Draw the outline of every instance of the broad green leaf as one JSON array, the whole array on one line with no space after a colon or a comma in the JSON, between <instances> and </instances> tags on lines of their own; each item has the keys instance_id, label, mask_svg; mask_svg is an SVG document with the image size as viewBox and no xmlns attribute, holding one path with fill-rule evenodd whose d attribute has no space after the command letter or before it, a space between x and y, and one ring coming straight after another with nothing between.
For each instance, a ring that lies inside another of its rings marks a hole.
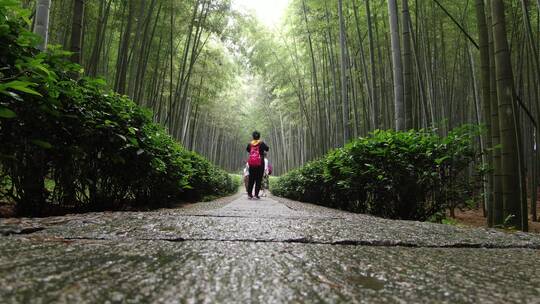
<instances>
[{"instance_id":1,"label":"broad green leaf","mask_svg":"<svg viewBox=\"0 0 540 304\"><path fill-rule=\"evenodd\" d=\"M17 116L17 114L15 112L8 108L3 106L0 106L0 118L13 118Z\"/></svg>"},{"instance_id":2,"label":"broad green leaf","mask_svg":"<svg viewBox=\"0 0 540 304\"><path fill-rule=\"evenodd\" d=\"M444 156L440 158L435 159L436 164L440 165L441 163L450 158L450 157L446 155L447 156Z\"/></svg>"},{"instance_id":3,"label":"broad green leaf","mask_svg":"<svg viewBox=\"0 0 540 304\"><path fill-rule=\"evenodd\" d=\"M9 33L10 29L8 25L4 24L3 24L1 25L0 26L0 35L2 36L8 33Z\"/></svg>"},{"instance_id":4,"label":"broad green leaf","mask_svg":"<svg viewBox=\"0 0 540 304\"><path fill-rule=\"evenodd\" d=\"M132 145L136 147L140 146L139 145L139 144L136 138L130 137L129 140Z\"/></svg>"},{"instance_id":5,"label":"broad green leaf","mask_svg":"<svg viewBox=\"0 0 540 304\"><path fill-rule=\"evenodd\" d=\"M11 88L14 90L18 90L17 91L23 92L34 95L41 96L42 98L42 95L38 92L28 87L19 86L15 86Z\"/></svg>"},{"instance_id":6,"label":"broad green leaf","mask_svg":"<svg viewBox=\"0 0 540 304\"><path fill-rule=\"evenodd\" d=\"M34 139L35 140L31 140L30 142L36 145L45 149L51 149L53 146L48 142L40 140Z\"/></svg>"},{"instance_id":7,"label":"broad green leaf","mask_svg":"<svg viewBox=\"0 0 540 304\"><path fill-rule=\"evenodd\" d=\"M36 65L35 64L35 68L39 71L43 72L43 74L50 77L51 75L51 71L50 71L44 66L40 64Z\"/></svg>"},{"instance_id":8,"label":"broad green leaf","mask_svg":"<svg viewBox=\"0 0 540 304\"><path fill-rule=\"evenodd\" d=\"M40 93L30 88L30 87L35 85L34 83L25 81L16 80L3 84L0 85L0 91L3 91L7 89L10 89L35 95L39 96L43 96Z\"/></svg>"}]
</instances>

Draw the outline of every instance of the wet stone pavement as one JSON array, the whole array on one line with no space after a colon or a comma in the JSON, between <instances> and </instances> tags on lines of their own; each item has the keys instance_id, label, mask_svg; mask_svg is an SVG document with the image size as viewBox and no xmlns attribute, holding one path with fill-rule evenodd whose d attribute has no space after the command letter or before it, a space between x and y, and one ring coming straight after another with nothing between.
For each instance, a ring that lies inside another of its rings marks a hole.
<instances>
[{"instance_id":1,"label":"wet stone pavement","mask_svg":"<svg viewBox=\"0 0 540 304\"><path fill-rule=\"evenodd\" d=\"M273 197L254 202L238 195L230 198L178 208L146 212L109 212L36 219L0 219L0 303L317 303L540 303L540 236L526 233L509 233L485 229L469 229L437 224L388 220L334 210Z\"/></svg>"}]
</instances>

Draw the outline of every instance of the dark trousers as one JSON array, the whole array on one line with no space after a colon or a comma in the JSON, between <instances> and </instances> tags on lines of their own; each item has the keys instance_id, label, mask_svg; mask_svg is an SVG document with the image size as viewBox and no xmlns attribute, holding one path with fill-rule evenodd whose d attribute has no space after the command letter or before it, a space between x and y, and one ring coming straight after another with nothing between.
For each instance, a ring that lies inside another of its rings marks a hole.
<instances>
[{"instance_id":1,"label":"dark trousers","mask_svg":"<svg viewBox=\"0 0 540 304\"><path fill-rule=\"evenodd\" d=\"M250 167L249 170L248 194L248 195L252 195L254 184L255 186L255 196L259 196L259 192L261 188L262 179L263 177L264 169L263 165L258 167Z\"/></svg>"}]
</instances>

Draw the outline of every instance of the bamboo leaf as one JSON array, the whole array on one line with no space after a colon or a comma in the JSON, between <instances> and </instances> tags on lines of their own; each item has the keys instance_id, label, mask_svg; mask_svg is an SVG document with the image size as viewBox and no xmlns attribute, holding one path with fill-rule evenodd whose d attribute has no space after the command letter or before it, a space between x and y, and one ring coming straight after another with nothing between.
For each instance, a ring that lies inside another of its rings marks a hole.
<instances>
[{"instance_id":1,"label":"bamboo leaf","mask_svg":"<svg viewBox=\"0 0 540 304\"><path fill-rule=\"evenodd\" d=\"M49 142L41 140L35 139L33 140L30 141L30 142L36 145L45 149L51 149L53 146Z\"/></svg>"},{"instance_id":2,"label":"bamboo leaf","mask_svg":"<svg viewBox=\"0 0 540 304\"><path fill-rule=\"evenodd\" d=\"M16 117L17 115L15 112L8 108L3 106L0 106L0 118L6 118L8 119Z\"/></svg>"},{"instance_id":3,"label":"bamboo leaf","mask_svg":"<svg viewBox=\"0 0 540 304\"><path fill-rule=\"evenodd\" d=\"M9 89L30 94L39 96L43 96L40 93L32 89L31 86L34 86L35 84L31 82L25 81L16 80L0 85L0 91L4 91L8 89Z\"/></svg>"}]
</instances>

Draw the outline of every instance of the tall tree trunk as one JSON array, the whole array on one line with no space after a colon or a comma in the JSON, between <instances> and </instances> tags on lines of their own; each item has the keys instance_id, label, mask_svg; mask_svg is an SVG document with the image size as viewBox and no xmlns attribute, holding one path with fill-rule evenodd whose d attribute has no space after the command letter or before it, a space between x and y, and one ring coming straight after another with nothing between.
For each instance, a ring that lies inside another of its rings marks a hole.
<instances>
[{"instance_id":1,"label":"tall tree trunk","mask_svg":"<svg viewBox=\"0 0 540 304\"><path fill-rule=\"evenodd\" d=\"M71 57L72 62L80 64L81 62L82 42L84 11L85 3L84 5L84 0L73 0L73 4L72 25L71 30L70 51L73 53Z\"/></svg>"},{"instance_id":2,"label":"tall tree trunk","mask_svg":"<svg viewBox=\"0 0 540 304\"><path fill-rule=\"evenodd\" d=\"M412 95L412 79L413 75L412 68L411 39L410 35L411 28L410 15L409 11L408 0L403 0L402 5L402 26L403 48L403 77L404 91L405 123L405 128L409 129L413 128Z\"/></svg>"},{"instance_id":3,"label":"tall tree trunk","mask_svg":"<svg viewBox=\"0 0 540 304\"><path fill-rule=\"evenodd\" d=\"M90 57L88 65L88 75L93 77L97 76L100 59L101 52L105 37L107 23L111 6L113 0L102 0L100 7L98 22L97 27L95 31L94 43ZM104 8L106 1L106 8Z\"/></svg>"},{"instance_id":4,"label":"tall tree trunk","mask_svg":"<svg viewBox=\"0 0 540 304\"><path fill-rule=\"evenodd\" d=\"M168 114L165 122L167 125L167 120L169 120L168 126L168 130L172 135L173 129L172 131L173 121L170 117L173 110L173 78L174 66L173 62L174 54L174 43L173 39L174 25L174 1L171 1L170 24L169 39L170 49L171 51L169 61L170 59L169 88L169 99Z\"/></svg>"},{"instance_id":5,"label":"tall tree trunk","mask_svg":"<svg viewBox=\"0 0 540 304\"><path fill-rule=\"evenodd\" d=\"M486 127L486 133L484 141L485 147L484 152L487 166L491 168L493 163L491 153L492 134L491 125L491 111L490 90L489 43L488 30L486 24L486 17L485 13L484 0L476 0L476 10L477 24L479 36L480 64L481 71L480 75L482 92L483 116L484 123ZM493 227L493 196L492 194L493 176L490 172L487 177L487 182L485 194L486 198L487 206L486 205L488 226Z\"/></svg>"},{"instance_id":6,"label":"tall tree trunk","mask_svg":"<svg viewBox=\"0 0 540 304\"><path fill-rule=\"evenodd\" d=\"M365 84L367 95L368 95L369 103L364 109L364 113L368 115L364 118L365 132L371 130L370 125L376 130L375 123L376 118L374 118L375 108L375 104L376 102L373 96L373 89L369 80L368 72L362 42L362 35L360 30L359 21L356 4L353 0L353 10L356 28L359 44L358 46L360 54L361 62L360 66L365 80L362 82L359 78L358 82ZM358 69L355 63L354 68L349 69L350 78L351 80L350 82L353 89L354 90L356 82L353 76L353 72ZM356 100L354 95L353 98L353 112L356 113L357 109L354 103ZM355 123L358 127L359 124L357 116L355 114ZM367 110L369 108L370 116ZM356 63L356 59L352 61ZM353 135L356 137L358 134ZM350 53L354 53L351 50Z\"/></svg>"},{"instance_id":7,"label":"tall tree trunk","mask_svg":"<svg viewBox=\"0 0 540 304\"><path fill-rule=\"evenodd\" d=\"M137 65L137 69L135 81L135 92L134 97L135 101L139 104L143 104L143 98L145 91L148 87L144 83L145 78L152 48L151 47L153 43L157 26L158 20L160 20L160 17L162 5L160 4L157 11L152 28L151 33L149 33L149 25L150 21L148 21L148 24L145 28L143 36L144 37L143 41L147 40L146 38L149 34L149 41L141 46L141 55L139 61ZM155 6L156 0L152 0L151 7L152 12ZM151 19L152 13L148 13L148 19Z\"/></svg>"},{"instance_id":8,"label":"tall tree trunk","mask_svg":"<svg viewBox=\"0 0 540 304\"><path fill-rule=\"evenodd\" d=\"M533 147L532 156L533 160L531 180L531 212L532 220L536 222L537 220L537 190L538 186L537 179L537 169L535 165L538 164L539 157L538 152L538 146L537 137L540 132L540 124L538 121L540 118L540 105L536 103L537 118L536 129L533 138ZM540 76L540 66L538 48L533 33L528 11L527 0L521 0L522 11L524 18L524 24L526 29L528 41L532 52L534 67L533 71L538 76ZM533 91L536 95L540 91L540 87ZM538 7L540 10L540 0L538 0Z\"/></svg>"},{"instance_id":9,"label":"tall tree trunk","mask_svg":"<svg viewBox=\"0 0 540 304\"><path fill-rule=\"evenodd\" d=\"M34 27L33 32L42 38L38 45L38 49L43 51L46 49L48 41L49 19L51 0L37 0L36 12L35 23Z\"/></svg>"},{"instance_id":10,"label":"tall tree trunk","mask_svg":"<svg viewBox=\"0 0 540 304\"><path fill-rule=\"evenodd\" d=\"M315 58L312 41L311 34L307 17L307 9L306 5L305 0L302 0L302 6L304 21L306 29L307 35L310 54L312 74L312 79L313 87L315 91L315 99L316 105L320 105L320 95L316 63L315 62ZM310 129L310 134L312 132Z\"/></svg>"},{"instance_id":11,"label":"tall tree trunk","mask_svg":"<svg viewBox=\"0 0 540 304\"><path fill-rule=\"evenodd\" d=\"M125 93L126 85L127 69L129 61L129 50L131 39L131 30L133 22L133 17L135 10L135 3L129 0L126 4L128 11L126 27L125 27L119 47L117 61L117 65L115 81L115 89L118 93L123 94Z\"/></svg>"},{"instance_id":12,"label":"tall tree trunk","mask_svg":"<svg viewBox=\"0 0 540 304\"><path fill-rule=\"evenodd\" d=\"M491 1L487 1L487 7L488 17L486 18L488 26L489 52L490 97L491 111L492 146L496 147L492 152L493 174L493 185L492 189L493 197L493 204L492 208L493 220L493 225L502 225L504 222L502 191L502 179L501 172L502 168L500 142L499 113L495 72L495 59L492 20L491 5Z\"/></svg>"},{"instance_id":13,"label":"tall tree trunk","mask_svg":"<svg viewBox=\"0 0 540 304\"><path fill-rule=\"evenodd\" d=\"M374 39L373 34L371 14L370 7L370 0L365 0L367 19L368 33L369 45L370 67L371 76L370 83L372 95L373 109L372 117L373 121L373 127L377 130L380 126L380 105L379 107L380 101L378 98L376 84L376 73L375 60Z\"/></svg>"},{"instance_id":14,"label":"tall tree trunk","mask_svg":"<svg viewBox=\"0 0 540 304\"><path fill-rule=\"evenodd\" d=\"M394 95L395 123L395 127L397 131L405 130L404 107L403 77L402 70L399 31L398 24L397 5L396 0L388 0L389 21L390 25L391 35L392 63L393 61Z\"/></svg>"},{"instance_id":15,"label":"tall tree trunk","mask_svg":"<svg viewBox=\"0 0 540 304\"><path fill-rule=\"evenodd\" d=\"M497 88L501 141L503 201L504 217L508 219L507 223L519 228L523 230L527 230L527 222L522 220L522 207L523 203L522 190L522 178L520 161L521 157L520 152L520 142L519 123L517 109L517 102L514 92L514 83L512 70L510 53L506 33L506 29L505 12L503 0L492 0L492 17Z\"/></svg>"},{"instance_id":16,"label":"tall tree trunk","mask_svg":"<svg viewBox=\"0 0 540 304\"><path fill-rule=\"evenodd\" d=\"M350 139L349 116L349 104L348 100L347 79L347 54L345 32L345 27L342 9L342 0L338 0L338 9L340 29L340 56L341 86L342 107L343 125L343 144L347 143Z\"/></svg>"}]
</instances>

